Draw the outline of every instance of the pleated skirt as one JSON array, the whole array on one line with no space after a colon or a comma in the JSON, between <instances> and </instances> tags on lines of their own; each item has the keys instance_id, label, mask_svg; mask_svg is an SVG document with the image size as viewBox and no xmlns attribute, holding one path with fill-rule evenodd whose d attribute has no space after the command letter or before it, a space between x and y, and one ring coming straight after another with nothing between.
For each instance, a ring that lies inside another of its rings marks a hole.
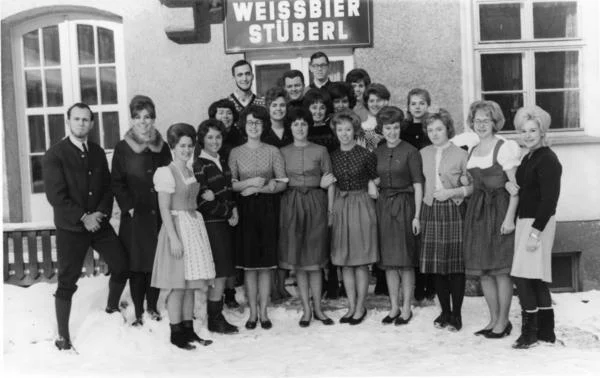
<instances>
[{"instance_id":1,"label":"pleated skirt","mask_svg":"<svg viewBox=\"0 0 600 378\"><path fill-rule=\"evenodd\" d=\"M239 223L236 228L236 238L235 259L236 267L242 269L267 269L277 267L278 261L278 240L279 196L268 194L257 194L244 197L239 195L238 200Z\"/></svg>"},{"instance_id":2,"label":"pleated skirt","mask_svg":"<svg viewBox=\"0 0 600 378\"><path fill-rule=\"evenodd\" d=\"M409 192L392 194L393 190L382 189L376 202L376 212L377 216L380 256L379 266L383 269L393 269L413 267L418 267L419 256L416 237L412 231L412 221L415 215L414 193Z\"/></svg>"},{"instance_id":3,"label":"pleated skirt","mask_svg":"<svg viewBox=\"0 0 600 378\"><path fill-rule=\"evenodd\" d=\"M463 233L465 206L464 202L457 206L453 200L448 200L441 202L434 199L431 207L422 203L421 218L421 238L420 271L424 273L444 274L461 273L465 272L463 252Z\"/></svg>"},{"instance_id":4,"label":"pleated skirt","mask_svg":"<svg viewBox=\"0 0 600 378\"><path fill-rule=\"evenodd\" d=\"M282 196L280 204L279 231L279 266L285 269L318 270L324 267L329 259L327 196L326 192L319 188L289 188Z\"/></svg>"},{"instance_id":5,"label":"pleated skirt","mask_svg":"<svg viewBox=\"0 0 600 378\"><path fill-rule=\"evenodd\" d=\"M230 226L226 220L218 220L216 221L206 221L205 225L210 242L215 267L216 277L227 277L234 276L236 272L234 261L234 228Z\"/></svg>"},{"instance_id":6,"label":"pleated skirt","mask_svg":"<svg viewBox=\"0 0 600 378\"><path fill-rule=\"evenodd\" d=\"M369 197L366 191L362 190L345 192L336 189L333 207L333 221L331 237L331 263L338 266L357 266L375 263L379 260L378 252L379 248L377 236L377 219L374 200Z\"/></svg>"},{"instance_id":7,"label":"pleated skirt","mask_svg":"<svg viewBox=\"0 0 600 378\"><path fill-rule=\"evenodd\" d=\"M552 216L539 236L540 243L535 251L528 251L526 248L527 241L532 230L533 218L519 218L516 224L514 257L510 276L531 279L539 279L548 283L552 282L552 271L551 267L552 253L556 228L556 218Z\"/></svg>"}]
</instances>

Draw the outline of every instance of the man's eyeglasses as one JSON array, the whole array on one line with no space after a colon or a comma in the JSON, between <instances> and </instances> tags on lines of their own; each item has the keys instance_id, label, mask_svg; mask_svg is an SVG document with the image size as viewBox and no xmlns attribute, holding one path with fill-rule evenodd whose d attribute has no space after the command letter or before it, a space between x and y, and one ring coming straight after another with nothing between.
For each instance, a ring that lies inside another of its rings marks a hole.
<instances>
[{"instance_id":1,"label":"man's eyeglasses","mask_svg":"<svg viewBox=\"0 0 600 378\"><path fill-rule=\"evenodd\" d=\"M326 63L322 64L312 64L311 67L313 67L315 69L324 69L328 67L330 65Z\"/></svg>"},{"instance_id":2,"label":"man's eyeglasses","mask_svg":"<svg viewBox=\"0 0 600 378\"><path fill-rule=\"evenodd\" d=\"M477 126L482 125L489 126L493 124L493 121L489 119L482 120L478 119L475 119L473 122L473 124Z\"/></svg>"}]
</instances>

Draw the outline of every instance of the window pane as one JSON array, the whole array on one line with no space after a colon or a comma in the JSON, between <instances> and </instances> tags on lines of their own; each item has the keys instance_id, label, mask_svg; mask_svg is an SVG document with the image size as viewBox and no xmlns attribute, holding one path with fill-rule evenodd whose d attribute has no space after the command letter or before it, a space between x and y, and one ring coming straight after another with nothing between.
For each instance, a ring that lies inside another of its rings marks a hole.
<instances>
[{"instance_id":1,"label":"window pane","mask_svg":"<svg viewBox=\"0 0 600 378\"><path fill-rule=\"evenodd\" d=\"M97 144L101 145L100 140L99 128L101 127L99 118L98 117L98 113L94 112L94 125L90 132L87 139Z\"/></svg>"},{"instance_id":2,"label":"window pane","mask_svg":"<svg viewBox=\"0 0 600 378\"><path fill-rule=\"evenodd\" d=\"M49 69L45 70L46 90L47 102L47 106L62 106L63 104L62 84L61 73L60 69Z\"/></svg>"},{"instance_id":3,"label":"window pane","mask_svg":"<svg viewBox=\"0 0 600 378\"><path fill-rule=\"evenodd\" d=\"M502 131L510 130L514 130L514 126L513 122L516 112L519 108L523 106L523 94L520 93L516 94L484 94L483 97L486 100L490 100L498 103L502 110L505 118L505 123Z\"/></svg>"},{"instance_id":4,"label":"window pane","mask_svg":"<svg viewBox=\"0 0 600 378\"><path fill-rule=\"evenodd\" d=\"M31 156L31 165L32 185L32 189L33 193L44 193L44 187L42 171L42 162L43 156Z\"/></svg>"},{"instance_id":5,"label":"window pane","mask_svg":"<svg viewBox=\"0 0 600 378\"><path fill-rule=\"evenodd\" d=\"M43 115L35 115L31 116L28 116L29 133L30 147L30 152L45 152L46 150L45 132L44 117Z\"/></svg>"},{"instance_id":6,"label":"window pane","mask_svg":"<svg viewBox=\"0 0 600 378\"><path fill-rule=\"evenodd\" d=\"M481 41L501 40L510 40L521 39L521 32L520 9L521 5L518 3L511 4L488 4L479 6Z\"/></svg>"},{"instance_id":7,"label":"window pane","mask_svg":"<svg viewBox=\"0 0 600 378\"><path fill-rule=\"evenodd\" d=\"M81 101L89 105L94 105L98 103L97 87L96 82L96 69L93 67L89 67L85 68L80 68L80 77Z\"/></svg>"},{"instance_id":8,"label":"window pane","mask_svg":"<svg viewBox=\"0 0 600 378\"><path fill-rule=\"evenodd\" d=\"M579 128L579 91L561 91L559 92L548 92L536 93L536 104L545 110L551 115L552 121L550 127L554 129L567 128Z\"/></svg>"},{"instance_id":9,"label":"window pane","mask_svg":"<svg viewBox=\"0 0 600 378\"><path fill-rule=\"evenodd\" d=\"M114 36L114 34L112 30L100 27L98 27L98 39L99 59L99 63L114 63L115 61Z\"/></svg>"},{"instance_id":10,"label":"window pane","mask_svg":"<svg viewBox=\"0 0 600 378\"><path fill-rule=\"evenodd\" d=\"M567 88L576 88L579 86L578 81L578 51L563 51L561 52L551 52L535 53L535 67L536 89Z\"/></svg>"},{"instance_id":11,"label":"window pane","mask_svg":"<svg viewBox=\"0 0 600 378\"><path fill-rule=\"evenodd\" d=\"M93 27L89 25L77 25L78 48L79 54L79 64L91 64L95 63L95 53L93 31Z\"/></svg>"},{"instance_id":12,"label":"window pane","mask_svg":"<svg viewBox=\"0 0 600 378\"><path fill-rule=\"evenodd\" d=\"M523 89L522 78L522 54L481 54L482 91L519 90Z\"/></svg>"},{"instance_id":13,"label":"window pane","mask_svg":"<svg viewBox=\"0 0 600 378\"><path fill-rule=\"evenodd\" d=\"M256 76L257 96L264 96L267 90L271 88L282 84L277 81L282 77L283 73L291 69L291 65L286 63L284 64L276 64L256 65Z\"/></svg>"},{"instance_id":14,"label":"window pane","mask_svg":"<svg viewBox=\"0 0 600 378\"><path fill-rule=\"evenodd\" d=\"M104 148L112 149L120 139L119 128L119 119L118 112L103 112L102 115L102 120L104 135Z\"/></svg>"},{"instance_id":15,"label":"window pane","mask_svg":"<svg viewBox=\"0 0 600 378\"><path fill-rule=\"evenodd\" d=\"M41 78L41 70L26 70L25 73L26 88L27 96L27 107L31 108L34 107L42 107L43 105L42 83Z\"/></svg>"},{"instance_id":16,"label":"window pane","mask_svg":"<svg viewBox=\"0 0 600 378\"><path fill-rule=\"evenodd\" d=\"M64 115L60 114L52 114L48 116L49 129L50 141L50 145L53 145L65 137L65 124Z\"/></svg>"},{"instance_id":17,"label":"window pane","mask_svg":"<svg viewBox=\"0 0 600 378\"><path fill-rule=\"evenodd\" d=\"M576 37L577 33L577 19L576 21L577 5L575 2L542 2L533 4L534 34L534 38L565 38Z\"/></svg>"},{"instance_id":18,"label":"window pane","mask_svg":"<svg viewBox=\"0 0 600 378\"><path fill-rule=\"evenodd\" d=\"M48 66L49 65L60 65L60 48L58 26L54 26L48 27L42 29L44 50L44 64Z\"/></svg>"},{"instance_id":19,"label":"window pane","mask_svg":"<svg viewBox=\"0 0 600 378\"><path fill-rule=\"evenodd\" d=\"M101 100L102 104L117 104L117 90L116 75L116 71L115 67L100 67L100 78L101 96Z\"/></svg>"},{"instance_id":20,"label":"window pane","mask_svg":"<svg viewBox=\"0 0 600 378\"><path fill-rule=\"evenodd\" d=\"M25 63L25 67L40 66L40 53L39 48L38 29L30 32L23 35L24 59Z\"/></svg>"}]
</instances>

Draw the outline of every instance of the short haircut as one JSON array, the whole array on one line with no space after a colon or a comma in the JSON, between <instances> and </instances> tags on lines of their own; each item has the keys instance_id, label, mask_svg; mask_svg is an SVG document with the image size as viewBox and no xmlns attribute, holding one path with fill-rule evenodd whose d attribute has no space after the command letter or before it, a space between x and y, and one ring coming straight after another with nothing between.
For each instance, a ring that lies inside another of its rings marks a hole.
<instances>
[{"instance_id":1,"label":"short haircut","mask_svg":"<svg viewBox=\"0 0 600 378\"><path fill-rule=\"evenodd\" d=\"M437 120L441 121L444 126L446 127L448 140L455 136L455 129L453 120L450 114L446 109L440 108L437 112L431 113L427 113L424 117L423 122L423 129L426 135L427 133L427 126L431 124Z\"/></svg>"},{"instance_id":2,"label":"short haircut","mask_svg":"<svg viewBox=\"0 0 600 378\"><path fill-rule=\"evenodd\" d=\"M427 90L419 88L413 88L408 92L407 97L407 110L410 104L410 100L412 96L418 96L423 98L426 102L428 106L431 106L431 102L432 102L430 94Z\"/></svg>"},{"instance_id":3,"label":"short haircut","mask_svg":"<svg viewBox=\"0 0 600 378\"><path fill-rule=\"evenodd\" d=\"M293 79L299 76L303 85L305 84L305 80L304 76L302 72L298 70L287 70L283 75L281 79L281 84L285 86L285 80L286 78Z\"/></svg>"},{"instance_id":4,"label":"short haircut","mask_svg":"<svg viewBox=\"0 0 600 378\"><path fill-rule=\"evenodd\" d=\"M303 98L302 102L302 106L307 109L309 109L310 105L317 103L323 103L326 108L326 116L333 112L333 108L331 99L327 90L313 88L306 92Z\"/></svg>"},{"instance_id":5,"label":"short haircut","mask_svg":"<svg viewBox=\"0 0 600 378\"><path fill-rule=\"evenodd\" d=\"M252 72L252 67L250 63L248 61L244 60L237 60L232 66L231 70L232 76L235 76L235 69L238 67L242 66L247 65L250 67L250 71Z\"/></svg>"},{"instance_id":6,"label":"short haircut","mask_svg":"<svg viewBox=\"0 0 600 378\"><path fill-rule=\"evenodd\" d=\"M356 97L352 88L348 83L339 81L341 82L334 82L329 86L328 91L331 97L332 102L337 99L341 99L342 98L347 97L349 102L349 106L352 110L356 104Z\"/></svg>"},{"instance_id":7,"label":"short haircut","mask_svg":"<svg viewBox=\"0 0 600 378\"><path fill-rule=\"evenodd\" d=\"M514 119L514 125L516 130L521 131L526 121L532 120L536 122L544 139L546 134L550 128L551 122L551 118L550 114L538 106L528 106L518 109Z\"/></svg>"},{"instance_id":8,"label":"short haircut","mask_svg":"<svg viewBox=\"0 0 600 378\"><path fill-rule=\"evenodd\" d=\"M263 122L262 136L271 128L271 123L269 113L265 107L257 105L249 105L240 113L239 129L242 136L247 137L246 128L246 124L247 118L250 114L255 118Z\"/></svg>"},{"instance_id":9,"label":"short haircut","mask_svg":"<svg viewBox=\"0 0 600 378\"><path fill-rule=\"evenodd\" d=\"M168 128L167 133L167 143L172 150L179 142L182 137L187 136L191 138L192 144L196 144L196 132L194 128L190 125L186 123L175 123Z\"/></svg>"},{"instance_id":10,"label":"short haircut","mask_svg":"<svg viewBox=\"0 0 600 378\"><path fill-rule=\"evenodd\" d=\"M323 52L322 51L318 51L311 55L310 60L310 65L315 59L324 58L325 58L328 65L330 62L328 56Z\"/></svg>"},{"instance_id":11,"label":"short haircut","mask_svg":"<svg viewBox=\"0 0 600 378\"><path fill-rule=\"evenodd\" d=\"M381 99L388 100L392 97L389 91L384 85L377 83L371 83L366 89L363 95L363 100L365 104L367 103L370 96L370 95L374 94L375 95Z\"/></svg>"},{"instance_id":12,"label":"short haircut","mask_svg":"<svg viewBox=\"0 0 600 378\"><path fill-rule=\"evenodd\" d=\"M89 105L86 104L81 102L79 102L70 106L67 111L67 119L70 119L72 109L77 108L83 109L87 109L89 111L90 115L90 121L93 121L94 119L94 114L89 106Z\"/></svg>"},{"instance_id":13,"label":"short haircut","mask_svg":"<svg viewBox=\"0 0 600 378\"><path fill-rule=\"evenodd\" d=\"M480 100L473 102L470 106L467 119L467 123L473 128L475 113L479 110L483 111L489 116L493 123L492 129L494 133L498 132L502 129L505 123L505 118L502 111L500 107L496 102L487 100Z\"/></svg>"},{"instance_id":14,"label":"short haircut","mask_svg":"<svg viewBox=\"0 0 600 378\"><path fill-rule=\"evenodd\" d=\"M399 122L401 128L401 132L405 130L408 125L402 121L404 120L404 115L403 111L399 108L395 106L385 106L380 110L376 116L377 123L376 130L377 132L381 133L384 125L393 124Z\"/></svg>"},{"instance_id":15,"label":"short haircut","mask_svg":"<svg viewBox=\"0 0 600 378\"><path fill-rule=\"evenodd\" d=\"M283 88L279 87L273 87L268 90L267 91L265 95L265 104L267 108L269 108L272 102L276 100L276 99L280 97L284 98L284 99L287 105L288 100L287 93Z\"/></svg>"},{"instance_id":16,"label":"short haircut","mask_svg":"<svg viewBox=\"0 0 600 378\"><path fill-rule=\"evenodd\" d=\"M312 116L309 110L302 107L292 107L289 111L285 120L285 127L289 129L294 121L301 119L307 122L309 128L313 128L314 122Z\"/></svg>"},{"instance_id":17,"label":"short haircut","mask_svg":"<svg viewBox=\"0 0 600 378\"><path fill-rule=\"evenodd\" d=\"M147 110L149 114L152 119L156 119L155 105L151 98L147 96L143 95L137 95L132 98L129 105L131 118L134 118L137 114L143 110Z\"/></svg>"},{"instance_id":18,"label":"short haircut","mask_svg":"<svg viewBox=\"0 0 600 378\"><path fill-rule=\"evenodd\" d=\"M227 99L221 99L214 102L209 106L208 113L209 118L215 119L218 108L226 108L232 111L233 117L233 122L236 123L239 117L239 114L236 109L234 104L231 100Z\"/></svg>"},{"instance_id":19,"label":"short haircut","mask_svg":"<svg viewBox=\"0 0 600 378\"><path fill-rule=\"evenodd\" d=\"M367 71L361 68L357 68L352 70L347 74L345 79L346 83L351 84L353 83L362 81L365 85L365 86L369 86L371 83L371 79Z\"/></svg>"},{"instance_id":20,"label":"short haircut","mask_svg":"<svg viewBox=\"0 0 600 378\"><path fill-rule=\"evenodd\" d=\"M212 129L220 132L223 137L226 130L225 125L221 121L211 118L202 122L201 122L197 129L197 146L204 149L204 139L208 133L210 129ZM200 153L196 150L196 154Z\"/></svg>"},{"instance_id":21,"label":"short haircut","mask_svg":"<svg viewBox=\"0 0 600 378\"><path fill-rule=\"evenodd\" d=\"M331 123L335 134L337 126L343 122L350 122L353 127L354 139L355 139L364 135L364 132L361 126L361 121L358 115L351 110L346 109L336 113L332 116Z\"/></svg>"}]
</instances>

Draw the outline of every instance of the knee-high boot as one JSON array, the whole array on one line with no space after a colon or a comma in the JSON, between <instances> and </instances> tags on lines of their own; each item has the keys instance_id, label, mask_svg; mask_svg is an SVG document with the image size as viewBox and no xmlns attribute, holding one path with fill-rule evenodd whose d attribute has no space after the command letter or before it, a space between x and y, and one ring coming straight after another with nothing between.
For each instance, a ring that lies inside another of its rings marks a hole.
<instances>
[{"instance_id":1,"label":"knee-high boot","mask_svg":"<svg viewBox=\"0 0 600 378\"><path fill-rule=\"evenodd\" d=\"M539 309L538 314L538 324L537 337L539 341L554 343L556 340L554 329L555 327L554 312L552 308L547 309Z\"/></svg>"},{"instance_id":2,"label":"knee-high boot","mask_svg":"<svg viewBox=\"0 0 600 378\"><path fill-rule=\"evenodd\" d=\"M66 350L71 349L72 345L71 344L69 329L69 322L72 302L71 299L66 299L58 297L55 297L55 307L59 338L55 342L55 346L60 350Z\"/></svg>"},{"instance_id":3,"label":"knee-high boot","mask_svg":"<svg viewBox=\"0 0 600 378\"><path fill-rule=\"evenodd\" d=\"M207 301L208 327L208 331L224 334L232 334L238 332L238 327L231 324L226 320L222 313L223 307L223 301Z\"/></svg>"},{"instance_id":4,"label":"knee-high boot","mask_svg":"<svg viewBox=\"0 0 600 378\"><path fill-rule=\"evenodd\" d=\"M538 312L530 312L522 311L522 321L521 334L514 344L513 343L513 348L520 349L526 349L536 344L538 340L537 338L538 324Z\"/></svg>"}]
</instances>

